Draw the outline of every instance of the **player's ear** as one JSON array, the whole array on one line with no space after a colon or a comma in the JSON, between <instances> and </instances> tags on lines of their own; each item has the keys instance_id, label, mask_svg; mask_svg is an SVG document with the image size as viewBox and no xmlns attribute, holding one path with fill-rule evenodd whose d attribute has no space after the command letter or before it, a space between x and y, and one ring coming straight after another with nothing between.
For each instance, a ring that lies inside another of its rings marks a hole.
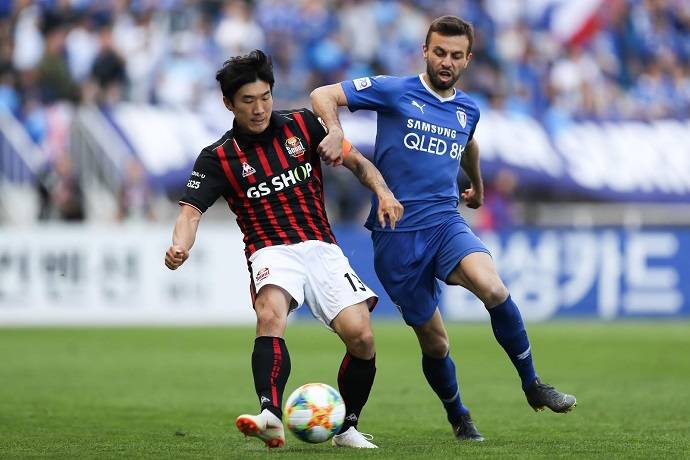
<instances>
[{"instance_id":1,"label":"player's ear","mask_svg":"<svg viewBox=\"0 0 690 460\"><path fill-rule=\"evenodd\" d=\"M232 101L225 96L223 96L223 102L227 109L234 112L232 104Z\"/></svg>"},{"instance_id":2,"label":"player's ear","mask_svg":"<svg viewBox=\"0 0 690 460\"><path fill-rule=\"evenodd\" d=\"M465 63L464 68L466 68L470 62L473 56L473 54L474 53L470 52L467 57L467 59Z\"/></svg>"}]
</instances>

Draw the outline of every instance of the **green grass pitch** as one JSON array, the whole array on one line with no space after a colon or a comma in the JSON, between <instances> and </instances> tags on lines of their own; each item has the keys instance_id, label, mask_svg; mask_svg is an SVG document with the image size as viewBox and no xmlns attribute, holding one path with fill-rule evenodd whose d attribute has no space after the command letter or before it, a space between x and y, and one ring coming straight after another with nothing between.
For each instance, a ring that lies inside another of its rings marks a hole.
<instances>
[{"instance_id":1,"label":"green grass pitch","mask_svg":"<svg viewBox=\"0 0 690 460\"><path fill-rule=\"evenodd\" d=\"M480 445L455 442L440 404L426 384L421 372L419 351L413 332L398 322L374 322L378 350L376 383L360 420L360 430L374 434L379 450L357 451L332 448L330 444L308 445L287 434L286 448L268 452L257 439L244 439L233 425L236 415L258 411L249 364L254 328L122 328L0 329L0 458L251 458L298 459L361 458L391 459L502 458L688 458L690 445L690 322L626 323L563 322L529 325L536 365L544 380L578 396L578 407L570 414L534 413L526 403L516 374L485 324L449 326L449 333L459 373L463 398L487 441ZM290 324L286 338L292 361L292 373L284 396L300 384L318 380L336 386L336 374L344 349L335 335L311 322Z\"/></svg>"}]
</instances>

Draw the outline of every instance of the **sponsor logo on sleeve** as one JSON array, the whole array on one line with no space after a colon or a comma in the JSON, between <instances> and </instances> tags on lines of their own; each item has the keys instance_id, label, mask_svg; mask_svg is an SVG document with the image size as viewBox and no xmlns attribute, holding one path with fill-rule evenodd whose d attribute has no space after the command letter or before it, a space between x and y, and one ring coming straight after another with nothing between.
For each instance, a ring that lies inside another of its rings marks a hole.
<instances>
[{"instance_id":1,"label":"sponsor logo on sleeve","mask_svg":"<svg viewBox=\"0 0 690 460\"><path fill-rule=\"evenodd\" d=\"M205 178L205 174L197 172L198 171L192 171L191 176L187 183L187 188L195 189L199 189L201 184L201 180Z\"/></svg>"},{"instance_id":2,"label":"sponsor logo on sleeve","mask_svg":"<svg viewBox=\"0 0 690 460\"><path fill-rule=\"evenodd\" d=\"M360 91L369 87L373 85L369 77L366 77L362 78L354 79L353 81L356 91Z\"/></svg>"}]
</instances>

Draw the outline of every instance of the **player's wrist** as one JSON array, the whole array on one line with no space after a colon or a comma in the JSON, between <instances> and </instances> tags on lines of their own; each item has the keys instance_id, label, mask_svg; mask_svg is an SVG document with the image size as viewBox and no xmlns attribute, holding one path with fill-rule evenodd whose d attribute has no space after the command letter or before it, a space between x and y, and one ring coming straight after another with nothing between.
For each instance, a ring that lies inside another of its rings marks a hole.
<instances>
[{"instance_id":1,"label":"player's wrist","mask_svg":"<svg viewBox=\"0 0 690 460\"><path fill-rule=\"evenodd\" d=\"M341 126L340 126L336 124L335 125L329 126L328 129L328 133L333 136L342 140L344 137L344 132Z\"/></svg>"}]
</instances>

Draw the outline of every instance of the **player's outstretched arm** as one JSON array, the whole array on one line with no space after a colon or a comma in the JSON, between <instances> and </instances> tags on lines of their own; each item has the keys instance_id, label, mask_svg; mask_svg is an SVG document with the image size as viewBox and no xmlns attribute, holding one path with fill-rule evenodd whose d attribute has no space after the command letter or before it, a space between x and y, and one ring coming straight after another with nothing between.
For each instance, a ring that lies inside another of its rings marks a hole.
<instances>
[{"instance_id":1,"label":"player's outstretched arm","mask_svg":"<svg viewBox=\"0 0 690 460\"><path fill-rule=\"evenodd\" d=\"M362 184L371 190L377 195L378 201L378 219L382 228L386 228L386 220L390 224L391 228L395 229L397 222L402 218L404 211L402 204L398 201L390 190L379 170L352 145L344 160L343 165L352 171Z\"/></svg>"},{"instance_id":2,"label":"player's outstretched arm","mask_svg":"<svg viewBox=\"0 0 690 460\"><path fill-rule=\"evenodd\" d=\"M483 183L480 170L479 149L477 141L473 138L468 143L461 157L461 166L463 170L467 175L470 181L470 187L461 193L461 197L468 207L475 209L480 207L483 203L484 195Z\"/></svg>"},{"instance_id":3,"label":"player's outstretched arm","mask_svg":"<svg viewBox=\"0 0 690 460\"><path fill-rule=\"evenodd\" d=\"M318 153L326 164L335 166L341 164L343 160L342 153L343 130L338 117L338 106L347 106L347 99L343 90L340 84L334 84L316 88L311 94L311 99L313 110L317 116L321 118L328 132L317 148Z\"/></svg>"},{"instance_id":4,"label":"player's outstretched arm","mask_svg":"<svg viewBox=\"0 0 690 460\"><path fill-rule=\"evenodd\" d=\"M185 262L189 256L189 251L194 243L199 222L201 218L201 212L192 206L181 204L180 211L174 228L172 245L167 250L165 256L165 266L171 270L175 270Z\"/></svg>"}]
</instances>

